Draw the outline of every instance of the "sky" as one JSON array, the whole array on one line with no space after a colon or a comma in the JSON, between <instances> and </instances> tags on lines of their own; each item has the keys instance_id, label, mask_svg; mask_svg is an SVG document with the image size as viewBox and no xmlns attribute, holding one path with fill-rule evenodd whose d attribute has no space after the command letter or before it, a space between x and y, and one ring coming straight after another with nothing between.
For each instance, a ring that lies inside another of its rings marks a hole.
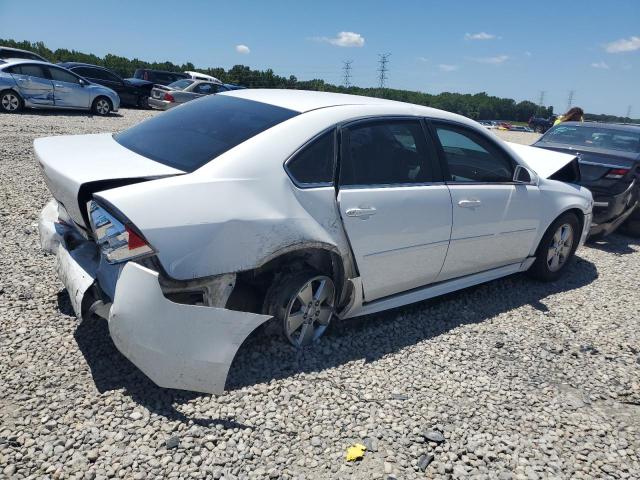
<instances>
[{"instance_id":1,"label":"sky","mask_svg":"<svg viewBox=\"0 0 640 480\"><path fill-rule=\"evenodd\" d=\"M538 103L543 91L545 105L553 105L556 112L566 111L571 90L574 104L590 112L625 116L631 106L631 117L640 118L640 0L522 1L459 0L441 1L414 0L374 1L247 1L219 2L199 0L78 1L72 0L41 1L0 0L0 37L43 42L50 48L68 48L102 56L108 53L150 61L192 62L198 67L226 67L242 63L256 69L272 68L277 74L305 79L320 78L337 85L343 82L343 61L352 60L352 84L364 87L378 85L379 54L389 53L387 87L438 93L445 91L465 93L479 92Z\"/></svg>"}]
</instances>

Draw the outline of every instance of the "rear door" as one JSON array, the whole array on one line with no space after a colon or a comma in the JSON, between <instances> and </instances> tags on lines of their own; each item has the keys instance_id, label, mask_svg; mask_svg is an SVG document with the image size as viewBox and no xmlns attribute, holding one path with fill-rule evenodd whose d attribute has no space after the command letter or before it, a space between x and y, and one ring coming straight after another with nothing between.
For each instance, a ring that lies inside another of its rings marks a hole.
<instances>
[{"instance_id":1,"label":"rear door","mask_svg":"<svg viewBox=\"0 0 640 480\"><path fill-rule=\"evenodd\" d=\"M21 95L27 104L43 106L52 106L54 103L54 89L53 84L49 76L47 68L39 64L21 64L9 68L5 70L11 73L16 82Z\"/></svg>"},{"instance_id":2,"label":"rear door","mask_svg":"<svg viewBox=\"0 0 640 480\"><path fill-rule=\"evenodd\" d=\"M89 108L91 99L89 89L82 85L78 76L64 69L52 66L48 67L54 88L54 106L74 108Z\"/></svg>"},{"instance_id":3,"label":"rear door","mask_svg":"<svg viewBox=\"0 0 640 480\"><path fill-rule=\"evenodd\" d=\"M439 141L445 179L450 190L453 208L453 222L450 245L446 260L439 277L439 281L467 275L525 260L533 246L540 223L540 192L536 185L515 184L513 177L516 162L490 138L466 126L453 123L433 121L432 126Z\"/></svg>"},{"instance_id":4,"label":"rear door","mask_svg":"<svg viewBox=\"0 0 640 480\"><path fill-rule=\"evenodd\" d=\"M338 203L344 226L349 238L363 285L365 301L370 301L431 283L437 278L445 259L449 242L452 217L451 199L447 186L442 182L434 145L425 134L422 122L415 119L378 119L357 122L344 127L342 131Z\"/></svg>"}]
</instances>

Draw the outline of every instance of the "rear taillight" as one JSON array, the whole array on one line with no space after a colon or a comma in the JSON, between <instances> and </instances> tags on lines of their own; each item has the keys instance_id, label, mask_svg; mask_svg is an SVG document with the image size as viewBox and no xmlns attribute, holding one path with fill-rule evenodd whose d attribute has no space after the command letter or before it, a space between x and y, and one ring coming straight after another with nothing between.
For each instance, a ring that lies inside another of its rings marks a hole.
<instances>
[{"instance_id":1,"label":"rear taillight","mask_svg":"<svg viewBox=\"0 0 640 480\"><path fill-rule=\"evenodd\" d=\"M170 102L175 102L175 98L169 93L165 93L163 99Z\"/></svg>"},{"instance_id":2,"label":"rear taillight","mask_svg":"<svg viewBox=\"0 0 640 480\"><path fill-rule=\"evenodd\" d=\"M624 177L630 170L625 168L614 168L609 170L609 171L605 176L605 178L612 179L619 179Z\"/></svg>"},{"instance_id":3,"label":"rear taillight","mask_svg":"<svg viewBox=\"0 0 640 480\"><path fill-rule=\"evenodd\" d=\"M91 201L88 206L91 228L93 232L97 243L109 263L117 263L155 253L153 249L135 227L135 226L126 220L122 221L110 213L95 201Z\"/></svg>"}]
</instances>

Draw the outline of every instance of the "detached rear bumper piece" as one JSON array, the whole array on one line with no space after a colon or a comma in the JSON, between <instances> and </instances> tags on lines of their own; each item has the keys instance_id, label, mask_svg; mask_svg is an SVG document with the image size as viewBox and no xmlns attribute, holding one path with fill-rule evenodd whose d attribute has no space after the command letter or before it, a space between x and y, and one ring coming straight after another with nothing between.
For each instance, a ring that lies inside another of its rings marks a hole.
<instances>
[{"instance_id":1,"label":"detached rear bumper piece","mask_svg":"<svg viewBox=\"0 0 640 480\"><path fill-rule=\"evenodd\" d=\"M229 368L238 349L251 332L272 317L218 308L175 303L165 297L160 286L158 273L133 262L122 265L105 265L96 245L78 234L73 227L58 222L57 204L51 201L42 212L39 223L41 243L45 250L56 253L58 274L68 291L76 315L81 319L95 313L107 319L111 337L118 350L159 386L217 394L223 393ZM116 289L111 296L106 293L102 283L110 284L112 279Z\"/></svg>"},{"instance_id":2,"label":"detached rear bumper piece","mask_svg":"<svg viewBox=\"0 0 640 480\"><path fill-rule=\"evenodd\" d=\"M594 193L593 221L590 231L590 235L595 235L599 234L606 235L616 230L633 212L637 208L639 188L635 181L625 191L615 196L601 195Z\"/></svg>"}]
</instances>

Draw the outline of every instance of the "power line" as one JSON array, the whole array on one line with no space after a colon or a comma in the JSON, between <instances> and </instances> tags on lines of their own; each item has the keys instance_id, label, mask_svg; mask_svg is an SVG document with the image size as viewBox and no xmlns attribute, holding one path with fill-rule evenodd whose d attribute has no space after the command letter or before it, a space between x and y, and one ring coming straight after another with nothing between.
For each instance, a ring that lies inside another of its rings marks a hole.
<instances>
[{"instance_id":1,"label":"power line","mask_svg":"<svg viewBox=\"0 0 640 480\"><path fill-rule=\"evenodd\" d=\"M353 60L346 60L344 61L343 62L343 85L347 88L351 87L351 72Z\"/></svg>"},{"instance_id":2,"label":"power line","mask_svg":"<svg viewBox=\"0 0 640 480\"><path fill-rule=\"evenodd\" d=\"M383 54L378 54L379 58L379 66L378 70L379 74L379 86L381 89L385 88L388 77L387 76L388 68L387 66L389 61L388 59L391 54L389 53L385 53Z\"/></svg>"},{"instance_id":3,"label":"power line","mask_svg":"<svg viewBox=\"0 0 640 480\"><path fill-rule=\"evenodd\" d=\"M570 90L569 93L567 105L567 111L572 107L575 91L576 90Z\"/></svg>"}]
</instances>

